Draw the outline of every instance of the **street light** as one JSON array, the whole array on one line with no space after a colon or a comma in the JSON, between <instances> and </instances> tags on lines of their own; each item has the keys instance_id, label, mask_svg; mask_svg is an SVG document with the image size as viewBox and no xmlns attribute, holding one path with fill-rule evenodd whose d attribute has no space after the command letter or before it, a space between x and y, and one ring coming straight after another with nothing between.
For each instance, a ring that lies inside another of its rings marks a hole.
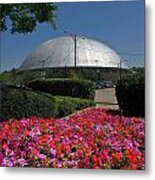
<instances>
[{"instance_id":1,"label":"street light","mask_svg":"<svg viewBox=\"0 0 155 180\"><path fill-rule=\"evenodd\" d=\"M119 72L120 76L120 82L122 78L122 64L123 62L127 62L128 61L121 58L120 59L119 66L119 70L120 74Z\"/></svg>"},{"instance_id":2,"label":"street light","mask_svg":"<svg viewBox=\"0 0 155 180\"><path fill-rule=\"evenodd\" d=\"M97 71L96 69L97 75L97 81L101 80L100 79L100 70L101 69L97 68ZM97 59L96 58L95 62L97 65L97 67L99 66L98 65L99 60Z\"/></svg>"},{"instance_id":3,"label":"street light","mask_svg":"<svg viewBox=\"0 0 155 180\"><path fill-rule=\"evenodd\" d=\"M119 68L119 75L120 75L119 79L120 83L120 88L122 84L122 63L127 61L125 60L121 58L120 57ZM122 120L123 104L121 100L120 104L121 102L120 107L120 120ZM122 92L123 88L122 90L121 88L121 94Z\"/></svg>"},{"instance_id":4,"label":"street light","mask_svg":"<svg viewBox=\"0 0 155 180\"><path fill-rule=\"evenodd\" d=\"M43 72L42 75L43 79L45 79L46 71L44 71L45 66L45 62L52 56L48 56L47 58L42 60L42 68Z\"/></svg>"},{"instance_id":5,"label":"street light","mask_svg":"<svg viewBox=\"0 0 155 180\"><path fill-rule=\"evenodd\" d=\"M75 69L77 65L76 55L77 57L76 53L77 55L77 35L66 31L63 32L66 34L67 34L73 38L74 42L74 65Z\"/></svg>"}]
</instances>

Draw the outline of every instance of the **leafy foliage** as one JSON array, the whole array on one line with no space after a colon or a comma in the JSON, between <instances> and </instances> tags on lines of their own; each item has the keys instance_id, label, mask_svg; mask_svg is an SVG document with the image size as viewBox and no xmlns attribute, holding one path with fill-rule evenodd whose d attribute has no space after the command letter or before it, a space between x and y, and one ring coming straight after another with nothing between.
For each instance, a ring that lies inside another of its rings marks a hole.
<instances>
[{"instance_id":1,"label":"leafy foliage","mask_svg":"<svg viewBox=\"0 0 155 180\"><path fill-rule=\"evenodd\" d=\"M18 71L18 69L13 69L10 71L5 71L0 74L0 79L1 83L8 84L17 85L21 85L21 86L29 82L30 81L38 79L41 79L42 77L42 71L38 70L33 71L29 70L21 72L22 71Z\"/></svg>"},{"instance_id":2,"label":"leafy foliage","mask_svg":"<svg viewBox=\"0 0 155 180\"><path fill-rule=\"evenodd\" d=\"M123 111L124 114L132 116L144 116L145 114L145 92L144 71L138 71L138 72L131 76L127 76L120 81L117 82L116 89L116 96L120 107Z\"/></svg>"},{"instance_id":3,"label":"leafy foliage","mask_svg":"<svg viewBox=\"0 0 155 180\"><path fill-rule=\"evenodd\" d=\"M42 93L38 93L28 90L22 89L17 87L9 86L2 86L1 89L1 94L0 98L1 106L1 110L0 117L1 121L4 121L11 118L15 118L19 119L23 117L37 116L42 117L62 117L72 113L83 108L90 107L88 106L93 106L94 104L93 100L86 100L78 98L64 97L55 97L48 94Z\"/></svg>"},{"instance_id":4,"label":"leafy foliage","mask_svg":"<svg viewBox=\"0 0 155 180\"><path fill-rule=\"evenodd\" d=\"M6 87L2 87L1 90L1 116L0 118L2 121L11 118L16 118L29 117L33 115L36 115L42 117L49 117L54 115L56 110L53 102L54 102L54 99L46 97L45 97L34 92L28 91L23 90L19 88Z\"/></svg>"},{"instance_id":5,"label":"leafy foliage","mask_svg":"<svg viewBox=\"0 0 155 180\"><path fill-rule=\"evenodd\" d=\"M43 23L45 22L50 24L54 26L52 27L55 27L55 19L56 17L55 12L57 8L56 7L53 3L34 3L26 4L28 3L22 4L23 3L19 3L17 4L1 4L0 7L1 16L0 23L0 30L2 31L6 31L8 28L12 30L11 31L12 34L17 33L23 33L23 34L31 32L35 30L38 23ZM11 24L11 28L9 28L10 23Z\"/></svg>"},{"instance_id":6,"label":"leafy foliage","mask_svg":"<svg viewBox=\"0 0 155 180\"><path fill-rule=\"evenodd\" d=\"M17 69L13 69L10 71L5 71L1 73L0 74L0 81L18 85L21 85L26 83L31 80L42 79L43 77L43 71L44 73L44 77L45 79L56 78L76 78L86 80L96 81L101 80L101 81L108 80L115 82L119 79L119 70L117 69L100 69L100 78L98 78L97 69L93 68L75 68L77 69L71 68L47 68L43 69L38 69L34 70L20 71ZM125 75L129 74L129 72L122 71L122 74Z\"/></svg>"},{"instance_id":7,"label":"leafy foliage","mask_svg":"<svg viewBox=\"0 0 155 180\"><path fill-rule=\"evenodd\" d=\"M95 106L95 102L92 100L77 98L68 97L62 96L54 96L56 103L58 104L56 117L60 118L73 113L74 112L78 110L82 110L81 109L93 106Z\"/></svg>"},{"instance_id":8,"label":"leafy foliage","mask_svg":"<svg viewBox=\"0 0 155 180\"><path fill-rule=\"evenodd\" d=\"M34 89L32 90L37 90L43 92L49 93L52 95L70 96L74 97L87 98L94 98L95 90L95 86L93 82L92 81L75 79L69 79L65 78L67 79L48 79L38 80L32 81L27 84L28 87Z\"/></svg>"},{"instance_id":9,"label":"leafy foliage","mask_svg":"<svg viewBox=\"0 0 155 180\"><path fill-rule=\"evenodd\" d=\"M32 167L65 168L75 168L98 169L112 169L141 170L145 169L145 149L144 118L136 118L122 117L122 119L117 115L112 115L106 110L102 108L90 108L79 113L73 115L68 118L56 119L51 118L45 119L37 117L25 118L20 119L20 121L15 119L0 123L0 140L1 144L0 149L0 166L7 167Z\"/></svg>"}]
</instances>

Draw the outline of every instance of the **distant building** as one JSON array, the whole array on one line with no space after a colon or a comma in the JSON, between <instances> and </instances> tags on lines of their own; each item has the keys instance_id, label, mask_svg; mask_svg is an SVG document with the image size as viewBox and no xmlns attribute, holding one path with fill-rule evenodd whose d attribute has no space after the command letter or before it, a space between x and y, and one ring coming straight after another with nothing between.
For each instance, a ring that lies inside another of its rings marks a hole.
<instances>
[{"instance_id":1,"label":"distant building","mask_svg":"<svg viewBox=\"0 0 155 180\"><path fill-rule=\"evenodd\" d=\"M85 67L108 68L106 67L114 68L118 68L120 65L121 57L114 50L104 43L101 42L93 39L82 36L76 36L75 38L70 36L63 36L46 41L39 46L28 56L20 67L19 69L22 70L33 69L52 68L75 67ZM122 65L122 67L125 66L126 65Z\"/></svg>"}]
</instances>

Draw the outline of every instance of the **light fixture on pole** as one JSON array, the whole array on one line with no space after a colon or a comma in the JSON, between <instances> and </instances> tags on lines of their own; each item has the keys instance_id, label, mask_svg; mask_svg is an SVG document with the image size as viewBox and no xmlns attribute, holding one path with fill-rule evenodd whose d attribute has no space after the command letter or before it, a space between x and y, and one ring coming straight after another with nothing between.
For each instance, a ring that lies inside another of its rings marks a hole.
<instances>
[{"instance_id":1,"label":"light fixture on pole","mask_svg":"<svg viewBox=\"0 0 155 180\"><path fill-rule=\"evenodd\" d=\"M45 79L46 71L44 70L45 66L45 62L52 56L48 56L47 58L42 60L42 68L43 72L42 75L43 79Z\"/></svg>"},{"instance_id":2,"label":"light fixture on pole","mask_svg":"<svg viewBox=\"0 0 155 180\"><path fill-rule=\"evenodd\" d=\"M122 90L123 92L122 85L122 63L126 61L127 60L125 60L121 58L120 57L120 61L119 64L120 62L119 67L119 73L120 77L119 78L121 90L121 92L123 95ZM120 104L121 102L120 109L120 120L122 120L123 107L123 103L121 100Z\"/></svg>"},{"instance_id":3,"label":"light fixture on pole","mask_svg":"<svg viewBox=\"0 0 155 180\"><path fill-rule=\"evenodd\" d=\"M73 38L74 42L74 66L76 69L77 65L77 58L76 60L77 54L76 56L77 52L77 35L72 33L70 33L66 31L63 32L66 34L67 34Z\"/></svg>"}]
</instances>

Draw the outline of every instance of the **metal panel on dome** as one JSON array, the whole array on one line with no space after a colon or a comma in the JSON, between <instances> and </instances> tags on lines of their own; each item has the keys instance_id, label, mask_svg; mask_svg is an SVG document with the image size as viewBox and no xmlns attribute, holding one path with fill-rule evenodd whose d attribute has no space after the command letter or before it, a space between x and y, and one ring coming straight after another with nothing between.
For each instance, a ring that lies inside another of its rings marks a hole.
<instances>
[{"instance_id":1,"label":"metal panel on dome","mask_svg":"<svg viewBox=\"0 0 155 180\"><path fill-rule=\"evenodd\" d=\"M60 37L47 41L43 43L39 46L29 55L20 67L19 69L21 70L32 69L51 68L68 67L75 67L74 56L75 56L74 45L74 41L73 37L69 36L63 36L65 37ZM77 36L76 39L76 67L119 67L121 59L121 57L112 49L105 44L90 38L83 37Z\"/></svg>"}]
</instances>

